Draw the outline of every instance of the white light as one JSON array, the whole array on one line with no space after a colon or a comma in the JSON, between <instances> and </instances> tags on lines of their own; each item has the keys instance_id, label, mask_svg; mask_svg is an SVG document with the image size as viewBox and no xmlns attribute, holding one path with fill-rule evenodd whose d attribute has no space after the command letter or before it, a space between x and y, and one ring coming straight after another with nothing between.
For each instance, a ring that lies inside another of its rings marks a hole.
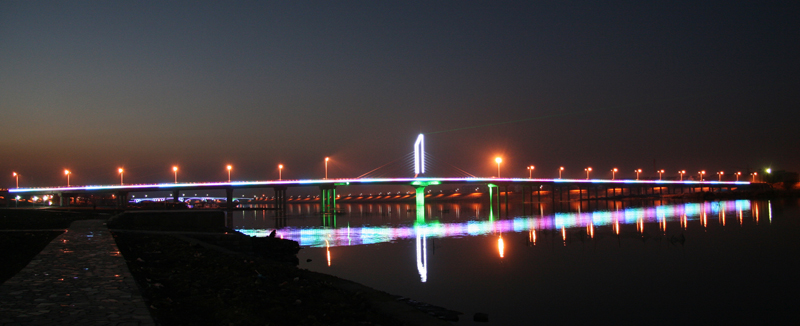
<instances>
[{"instance_id":1,"label":"white light","mask_svg":"<svg viewBox=\"0 0 800 326\"><path fill-rule=\"evenodd\" d=\"M424 160L424 138L423 134L419 134L419 135L414 145L415 169L415 174L419 175L425 173Z\"/></svg>"}]
</instances>

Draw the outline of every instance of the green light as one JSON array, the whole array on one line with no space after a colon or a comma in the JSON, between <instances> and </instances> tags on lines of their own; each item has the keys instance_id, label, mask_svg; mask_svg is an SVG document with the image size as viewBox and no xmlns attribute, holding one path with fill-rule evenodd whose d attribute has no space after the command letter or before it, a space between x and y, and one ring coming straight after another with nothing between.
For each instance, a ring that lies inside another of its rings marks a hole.
<instances>
[{"instance_id":1,"label":"green light","mask_svg":"<svg viewBox=\"0 0 800 326\"><path fill-rule=\"evenodd\" d=\"M771 168L767 168L766 171L767 173L771 173Z\"/></svg>"},{"instance_id":2,"label":"green light","mask_svg":"<svg viewBox=\"0 0 800 326\"><path fill-rule=\"evenodd\" d=\"M425 223L424 213L425 207L424 203L425 197L424 191L425 187L423 186L418 186L415 191L416 203L416 215L418 223Z\"/></svg>"},{"instance_id":3,"label":"green light","mask_svg":"<svg viewBox=\"0 0 800 326\"><path fill-rule=\"evenodd\" d=\"M423 187L431 185L440 185L441 183L441 182L437 180L434 180L430 181L414 181L410 184L416 186L423 186Z\"/></svg>"}]
</instances>

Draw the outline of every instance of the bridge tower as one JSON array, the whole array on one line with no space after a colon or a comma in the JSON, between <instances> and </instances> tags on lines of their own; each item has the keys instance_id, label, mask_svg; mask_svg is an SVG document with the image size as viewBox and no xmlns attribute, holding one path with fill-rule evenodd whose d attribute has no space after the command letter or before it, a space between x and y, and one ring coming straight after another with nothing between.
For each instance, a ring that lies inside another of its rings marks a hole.
<instances>
[{"instance_id":1,"label":"bridge tower","mask_svg":"<svg viewBox=\"0 0 800 326\"><path fill-rule=\"evenodd\" d=\"M415 172L415 178L425 173L425 165L424 154L425 156L424 147L424 134L419 134L417 139L414 145Z\"/></svg>"}]
</instances>

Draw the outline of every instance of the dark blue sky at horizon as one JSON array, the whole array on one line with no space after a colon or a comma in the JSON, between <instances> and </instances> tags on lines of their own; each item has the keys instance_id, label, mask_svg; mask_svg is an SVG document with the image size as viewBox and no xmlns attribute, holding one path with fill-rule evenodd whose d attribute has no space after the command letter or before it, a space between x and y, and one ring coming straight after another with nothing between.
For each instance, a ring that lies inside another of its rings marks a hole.
<instances>
[{"instance_id":1,"label":"dark blue sky at horizon","mask_svg":"<svg viewBox=\"0 0 800 326\"><path fill-rule=\"evenodd\" d=\"M452 1L378 2L374 1L104 2L1 1L0 6L0 152L0 170L10 175L0 186L13 186L11 171L22 173L21 185L42 186L64 183L62 170L72 169L74 184L116 183L118 166L125 167L128 182L164 182L172 180L171 165L180 165L182 181L225 180L224 164L234 164L234 179L263 180L277 177L277 163L284 163L286 178L322 177L323 157L331 156L330 177L354 177L408 154L418 133L429 133L426 146L435 159L484 177L495 174L494 156L504 156L503 170L511 176L527 176L526 165L536 165L539 177L554 177L558 166L566 166L569 176L580 178L585 167L592 166L601 178L613 166L625 171L645 169L728 171L764 168L800 170L798 114L800 75L800 4L795 1L622 1L602 2L552 1Z\"/></svg>"}]
</instances>

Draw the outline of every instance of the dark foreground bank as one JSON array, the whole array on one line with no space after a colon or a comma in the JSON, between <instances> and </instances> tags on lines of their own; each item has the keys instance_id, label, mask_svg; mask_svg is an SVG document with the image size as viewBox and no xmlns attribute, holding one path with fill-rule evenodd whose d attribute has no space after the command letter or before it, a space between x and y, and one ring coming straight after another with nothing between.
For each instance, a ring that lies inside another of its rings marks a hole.
<instances>
[{"instance_id":1,"label":"dark foreground bank","mask_svg":"<svg viewBox=\"0 0 800 326\"><path fill-rule=\"evenodd\" d=\"M254 239L214 225L195 223L186 227L187 231L176 224L155 226L115 224L112 219L108 225L116 229L114 237L157 323L163 325L439 325L446 323L416 309L390 295L342 279L297 268L296 253L298 249L296 242L277 239ZM56 212L28 211L5 213L0 221L4 228L18 231L0 233L3 262L15 261L18 267L11 268L12 264L2 263L2 271L10 278L22 268L45 246L74 220L97 217ZM38 231L20 232L35 227Z\"/></svg>"},{"instance_id":2,"label":"dark foreground bank","mask_svg":"<svg viewBox=\"0 0 800 326\"><path fill-rule=\"evenodd\" d=\"M17 274L21 270L51 241L66 230L73 221L84 219L101 218L98 214L90 213L78 213L63 211L32 210L0 209L0 262L0 284Z\"/></svg>"},{"instance_id":3,"label":"dark foreground bank","mask_svg":"<svg viewBox=\"0 0 800 326\"><path fill-rule=\"evenodd\" d=\"M129 212L113 217L108 223L131 272L139 285L155 320L164 325L388 325L435 325L444 323L407 305L384 293L334 277L297 268L297 253L300 249L297 242L275 238L252 238L224 227L224 213L217 211L157 211L153 212Z\"/></svg>"}]
</instances>

